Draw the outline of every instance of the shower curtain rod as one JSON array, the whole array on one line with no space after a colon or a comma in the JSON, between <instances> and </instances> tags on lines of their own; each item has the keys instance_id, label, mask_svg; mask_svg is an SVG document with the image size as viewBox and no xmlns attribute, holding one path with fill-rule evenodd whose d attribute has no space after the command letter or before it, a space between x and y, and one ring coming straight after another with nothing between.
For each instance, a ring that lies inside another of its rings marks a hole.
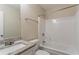
<instances>
[{"instance_id":1,"label":"shower curtain rod","mask_svg":"<svg viewBox=\"0 0 79 59\"><path fill-rule=\"evenodd\" d=\"M79 5L77 4L75 5L74 5L67 7L59 9L53 12L55 13L59 11L60 11L71 8Z\"/></svg>"},{"instance_id":2,"label":"shower curtain rod","mask_svg":"<svg viewBox=\"0 0 79 59\"><path fill-rule=\"evenodd\" d=\"M30 20L35 22L37 23L39 22L35 20L30 18L26 18L25 20Z\"/></svg>"}]
</instances>

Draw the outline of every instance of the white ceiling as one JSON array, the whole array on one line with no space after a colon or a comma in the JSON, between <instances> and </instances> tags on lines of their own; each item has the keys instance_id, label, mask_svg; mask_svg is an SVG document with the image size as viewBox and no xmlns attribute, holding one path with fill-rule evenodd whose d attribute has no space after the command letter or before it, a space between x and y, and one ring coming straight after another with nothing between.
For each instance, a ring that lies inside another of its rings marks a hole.
<instances>
[{"instance_id":1,"label":"white ceiling","mask_svg":"<svg viewBox=\"0 0 79 59\"><path fill-rule=\"evenodd\" d=\"M63 8L74 5L72 4L40 4L40 5L43 9L47 11L52 10L53 11Z\"/></svg>"},{"instance_id":2,"label":"white ceiling","mask_svg":"<svg viewBox=\"0 0 79 59\"><path fill-rule=\"evenodd\" d=\"M50 10L54 11L60 9L70 6L75 5L73 4L39 4L40 7L46 11L50 11ZM16 8L19 9L20 7L20 5L18 4L10 4L11 6Z\"/></svg>"}]
</instances>

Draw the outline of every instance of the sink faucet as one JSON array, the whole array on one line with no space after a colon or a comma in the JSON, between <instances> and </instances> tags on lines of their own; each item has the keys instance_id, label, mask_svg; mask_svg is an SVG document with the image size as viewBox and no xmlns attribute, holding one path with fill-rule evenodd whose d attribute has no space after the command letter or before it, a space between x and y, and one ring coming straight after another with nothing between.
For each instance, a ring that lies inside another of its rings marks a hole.
<instances>
[{"instance_id":1,"label":"sink faucet","mask_svg":"<svg viewBox=\"0 0 79 59\"><path fill-rule=\"evenodd\" d=\"M5 41L5 46L14 44L15 43L11 41L9 42Z\"/></svg>"}]
</instances>

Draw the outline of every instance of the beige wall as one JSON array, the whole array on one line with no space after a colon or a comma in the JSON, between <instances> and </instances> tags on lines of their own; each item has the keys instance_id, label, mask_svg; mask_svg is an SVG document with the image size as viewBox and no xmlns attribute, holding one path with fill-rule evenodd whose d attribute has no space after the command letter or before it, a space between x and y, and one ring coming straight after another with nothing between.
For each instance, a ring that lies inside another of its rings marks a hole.
<instances>
[{"instance_id":1,"label":"beige wall","mask_svg":"<svg viewBox=\"0 0 79 59\"><path fill-rule=\"evenodd\" d=\"M7 4L3 5L5 4L1 5L0 6L0 10L3 11L4 15L4 37L6 38L10 38L13 37L11 38L16 37L20 37L20 9L15 8L10 5L5 5Z\"/></svg>"},{"instance_id":2,"label":"beige wall","mask_svg":"<svg viewBox=\"0 0 79 59\"><path fill-rule=\"evenodd\" d=\"M32 4L34 5L30 4L25 4L21 5L21 35L22 39L26 40L30 40L36 38L38 38L38 23L34 23L36 22L30 20L26 21L25 18L30 18L36 20L38 20L38 16L43 14L44 12L42 8L41 10L41 7L37 5Z\"/></svg>"}]
</instances>

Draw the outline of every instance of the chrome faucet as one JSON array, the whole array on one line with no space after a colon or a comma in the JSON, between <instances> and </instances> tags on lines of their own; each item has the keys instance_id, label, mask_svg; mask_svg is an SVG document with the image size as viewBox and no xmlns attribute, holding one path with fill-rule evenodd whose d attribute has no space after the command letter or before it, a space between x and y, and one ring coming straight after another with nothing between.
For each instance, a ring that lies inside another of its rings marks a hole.
<instances>
[{"instance_id":1,"label":"chrome faucet","mask_svg":"<svg viewBox=\"0 0 79 59\"><path fill-rule=\"evenodd\" d=\"M5 41L5 46L14 44L14 42L10 41L11 42Z\"/></svg>"}]
</instances>

